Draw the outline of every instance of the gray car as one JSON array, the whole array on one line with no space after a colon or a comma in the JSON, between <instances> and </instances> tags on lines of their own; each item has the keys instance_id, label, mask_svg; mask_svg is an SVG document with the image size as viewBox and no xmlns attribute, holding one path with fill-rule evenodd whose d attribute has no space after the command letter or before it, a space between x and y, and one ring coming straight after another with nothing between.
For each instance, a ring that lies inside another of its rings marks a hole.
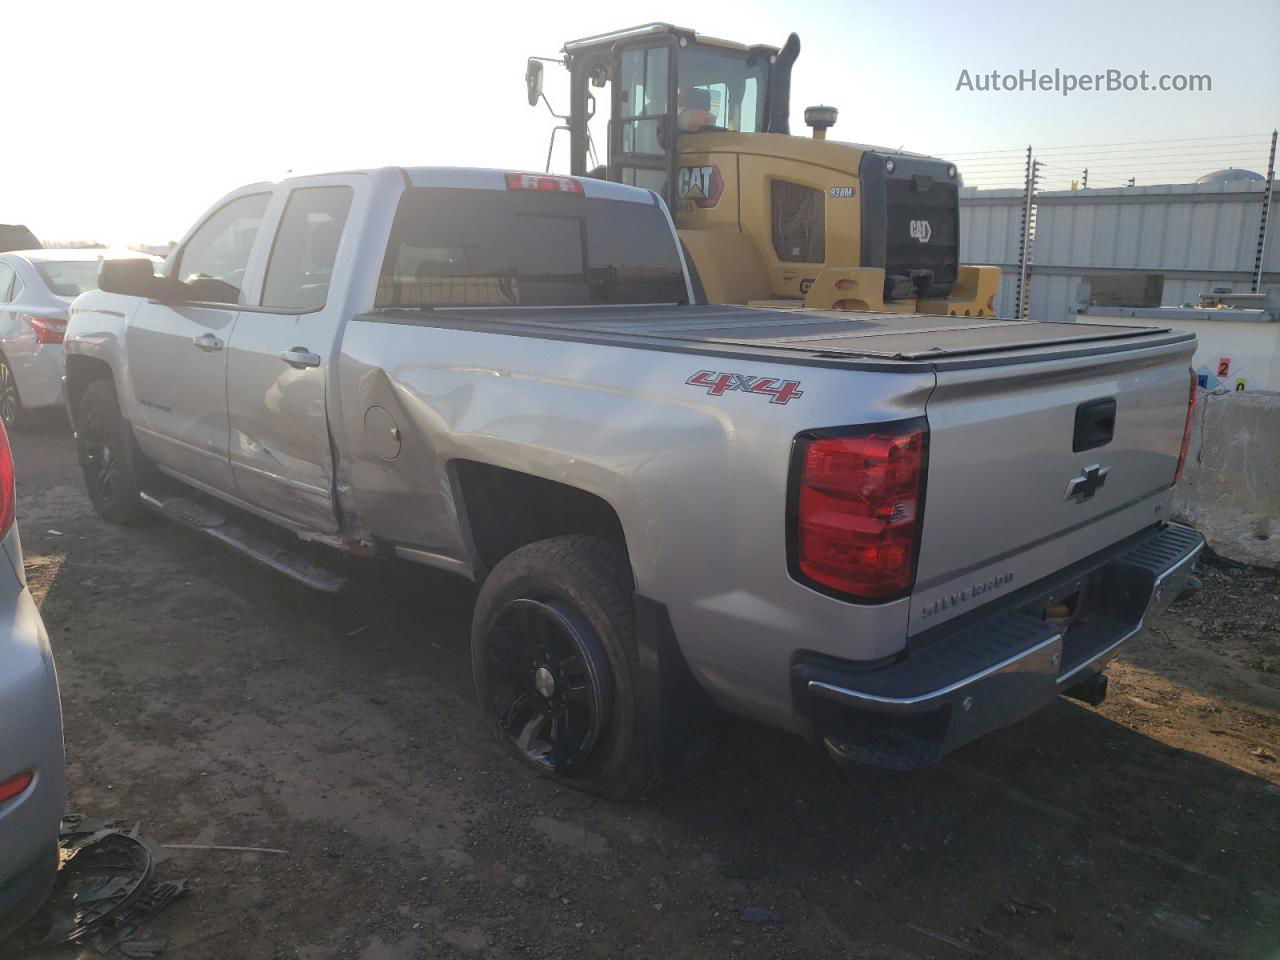
<instances>
[{"instance_id":1,"label":"gray car","mask_svg":"<svg viewBox=\"0 0 1280 960\"><path fill-rule=\"evenodd\" d=\"M36 408L59 406L62 402L63 340L70 302L81 293L97 288L98 263L111 253L100 249L36 249L0 253L0 418L9 429L20 426L26 412Z\"/></svg>"},{"instance_id":2,"label":"gray car","mask_svg":"<svg viewBox=\"0 0 1280 960\"><path fill-rule=\"evenodd\" d=\"M0 941L21 923L44 901L54 880L58 864L58 834L65 801L65 778L60 704L56 676L48 638L39 611L26 585L20 541L14 518L14 469L7 436L0 426L0 600Z\"/></svg>"}]
</instances>

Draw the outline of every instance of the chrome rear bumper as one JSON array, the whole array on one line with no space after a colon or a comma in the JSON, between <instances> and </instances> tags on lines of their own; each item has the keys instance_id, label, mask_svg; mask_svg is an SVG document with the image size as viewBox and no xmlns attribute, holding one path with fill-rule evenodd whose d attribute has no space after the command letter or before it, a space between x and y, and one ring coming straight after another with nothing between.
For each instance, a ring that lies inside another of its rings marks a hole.
<instances>
[{"instance_id":1,"label":"chrome rear bumper","mask_svg":"<svg viewBox=\"0 0 1280 960\"><path fill-rule=\"evenodd\" d=\"M1063 693L1097 675L1121 648L1176 599L1205 543L1202 535L1172 523L1044 589L1018 599L1015 606L995 610L885 668L860 672L856 665L816 658L799 658L792 671L800 707L814 737L840 762L857 762L900 769L923 767L955 748L1025 717ZM1071 623L1063 628L1039 616L1047 603L1069 596L1076 605Z\"/></svg>"}]
</instances>

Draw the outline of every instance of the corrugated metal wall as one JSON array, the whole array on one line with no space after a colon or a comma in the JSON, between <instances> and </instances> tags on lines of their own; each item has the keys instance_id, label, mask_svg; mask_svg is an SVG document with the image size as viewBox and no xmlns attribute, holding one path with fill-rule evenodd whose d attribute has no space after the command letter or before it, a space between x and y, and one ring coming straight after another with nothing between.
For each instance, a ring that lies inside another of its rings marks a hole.
<instances>
[{"instance_id":1,"label":"corrugated metal wall","mask_svg":"<svg viewBox=\"0 0 1280 960\"><path fill-rule=\"evenodd\" d=\"M1238 181L1212 184L1185 184L1048 192L1038 196L1030 291L1031 317L1037 320L1064 319L1085 274L1112 272L1160 273L1164 276L1163 305L1194 303L1200 294L1216 287L1229 287L1236 292L1248 292L1254 266L1264 183ZM964 187L961 192L961 261L1001 265L1004 277L997 305L999 316L1013 316L1023 196L1020 190L978 190ZM1280 226L1274 225L1264 273L1264 284L1280 282ZM1273 205L1272 219L1280 214Z\"/></svg>"}]
</instances>

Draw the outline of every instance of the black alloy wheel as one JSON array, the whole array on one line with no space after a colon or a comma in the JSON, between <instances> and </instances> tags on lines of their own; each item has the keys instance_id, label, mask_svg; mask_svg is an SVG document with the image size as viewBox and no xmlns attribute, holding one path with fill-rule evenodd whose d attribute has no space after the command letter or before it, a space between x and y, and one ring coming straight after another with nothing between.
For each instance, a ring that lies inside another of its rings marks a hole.
<instances>
[{"instance_id":1,"label":"black alloy wheel","mask_svg":"<svg viewBox=\"0 0 1280 960\"><path fill-rule=\"evenodd\" d=\"M583 766L602 737L613 708L613 680L605 647L588 621L568 604L555 598L537 599L520 598L507 602L494 618L485 640L484 658L499 729L528 760L562 776L570 776Z\"/></svg>"}]
</instances>

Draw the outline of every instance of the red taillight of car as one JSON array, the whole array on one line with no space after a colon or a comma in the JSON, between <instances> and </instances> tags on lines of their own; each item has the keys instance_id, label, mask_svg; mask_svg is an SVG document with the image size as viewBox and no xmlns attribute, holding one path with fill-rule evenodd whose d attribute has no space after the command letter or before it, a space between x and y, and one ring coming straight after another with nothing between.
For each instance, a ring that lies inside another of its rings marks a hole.
<instances>
[{"instance_id":1,"label":"red taillight of car","mask_svg":"<svg viewBox=\"0 0 1280 960\"><path fill-rule=\"evenodd\" d=\"M1193 430L1194 416L1198 390L1197 377L1195 370L1190 370L1190 387L1183 435L1178 459L1173 480L1171 486L1176 486L1182 474L1186 462Z\"/></svg>"},{"instance_id":2,"label":"red taillight of car","mask_svg":"<svg viewBox=\"0 0 1280 960\"><path fill-rule=\"evenodd\" d=\"M865 434L800 437L796 442L793 465L791 552L793 571L801 580L852 600L882 602L905 595L913 585L922 516L929 432L920 419L901 424L887 425Z\"/></svg>"},{"instance_id":3,"label":"red taillight of car","mask_svg":"<svg viewBox=\"0 0 1280 960\"><path fill-rule=\"evenodd\" d=\"M511 190L515 189L576 194L580 195L584 194L583 184L572 177L542 174L522 173L506 173L507 188Z\"/></svg>"},{"instance_id":4,"label":"red taillight of car","mask_svg":"<svg viewBox=\"0 0 1280 960\"><path fill-rule=\"evenodd\" d=\"M34 330L38 344L63 344L66 328L66 321L56 318L34 315L23 315L23 320Z\"/></svg>"},{"instance_id":5,"label":"red taillight of car","mask_svg":"<svg viewBox=\"0 0 1280 960\"><path fill-rule=\"evenodd\" d=\"M20 795L27 789L34 779L34 772L28 771L0 783L0 803L3 803Z\"/></svg>"},{"instance_id":6,"label":"red taillight of car","mask_svg":"<svg viewBox=\"0 0 1280 960\"><path fill-rule=\"evenodd\" d=\"M11 449L3 423L0 423L0 537L7 533L15 521L15 476Z\"/></svg>"}]
</instances>

